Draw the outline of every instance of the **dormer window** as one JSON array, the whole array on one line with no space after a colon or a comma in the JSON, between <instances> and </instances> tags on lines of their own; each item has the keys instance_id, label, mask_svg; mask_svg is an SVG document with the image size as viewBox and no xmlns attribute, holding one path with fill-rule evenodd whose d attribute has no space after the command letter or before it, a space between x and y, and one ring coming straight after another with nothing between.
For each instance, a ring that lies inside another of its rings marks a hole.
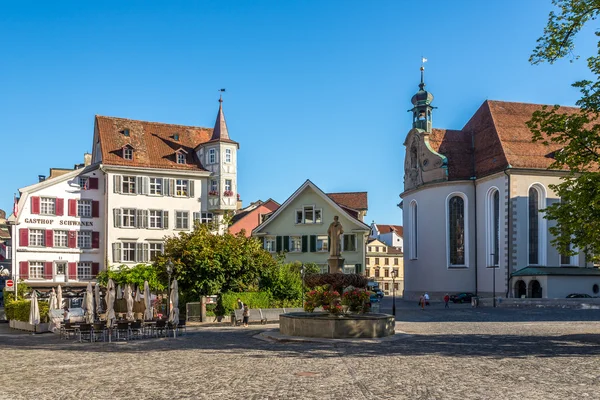
<instances>
[{"instance_id":1,"label":"dormer window","mask_svg":"<svg viewBox=\"0 0 600 400\"><path fill-rule=\"evenodd\" d=\"M129 137L130 136L130 132L129 129L124 129L122 132L123 136Z\"/></svg>"},{"instance_id":2,"label":"dormer window","mask_svg":"<svg viewBox=\"0 0 600 400\"><path fill-rule=\"evenodd\" d=\"M127 145L122 148L123 153L123 158L127 160L133 160L133 148L129 145Z\"/></svg>"},{"instance_id":3,"label":"dormer window","mask_svg":"<svg viewBox=\"0 0 600 400\"><path fill-rule=\"evenodd\" d=\"M176 133L172 136L173 140L178 141L179 141L179 135L180 134Z\"/></svg>"},{"instance_id":4,"label":"dormer window","mask_svg":"<svg viewBox=\"0 0 600 400\"><path fill-rule=\"evenodd\" d=\"M184 153L180 152L176 154L177 163L180 164L186 164L186 155Z\"/></svg>"}]
</instances>

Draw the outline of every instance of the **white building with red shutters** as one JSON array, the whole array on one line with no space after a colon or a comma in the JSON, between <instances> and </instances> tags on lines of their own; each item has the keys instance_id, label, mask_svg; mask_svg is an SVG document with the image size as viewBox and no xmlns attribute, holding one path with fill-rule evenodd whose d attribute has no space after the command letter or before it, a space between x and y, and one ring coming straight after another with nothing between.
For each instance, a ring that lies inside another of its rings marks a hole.
<instances>
[{"instance_id":1,"label":"white building with red shutters","mask_svg":"<svg viewBox=\"0 0 600 400\"><path fill-rule=\"evenodd\" d=\"M51 287L59 284L70 286L84 286L97 275L104 260L105 252L103 242L105 227L101 211L105 205L104 184L104 174L100 171L99 166L95 165L72 171L63 175L22 188L14 228L17 243L14 247L15 278L23 280L32 287Z\"/></svg>"}]
</instances>

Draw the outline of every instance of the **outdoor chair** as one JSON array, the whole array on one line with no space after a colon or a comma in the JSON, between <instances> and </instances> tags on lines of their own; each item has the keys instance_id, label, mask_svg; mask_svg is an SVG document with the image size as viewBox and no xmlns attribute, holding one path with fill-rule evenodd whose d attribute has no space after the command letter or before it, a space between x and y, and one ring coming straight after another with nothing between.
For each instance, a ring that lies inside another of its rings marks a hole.
<instances>
[{"instance_id":1,"label":"outdoor chair","mask_svg":"<svg viewBox=\"0 0 600 400\"><path fill-rule=\"evenodd\" d=\"M166 321L164 320L158 320L154 328L154 334L156 337L161 336L165 336L167 333Z\"/></svg>"},{"instance_id":2,"label":"outdoor chair","mask_svg":"<svg viewBox=\"0 0 600 400\"><path fill-rule=\"evenodd\" d=\"M72 336L75 336L77 331L76 328L73 327L71 323L64 323L61 325L60 336L63 339L68 339Z\"/></svg>"},{"instance_id":3,"label":"outdoor chair","mask_svg":"<svg viewBox=\"0 0 600 400\"><path fill-rule=\"evenodd\" d=\"M106 331L106 324L104 323L94 323L93 326L93 336L92 341L96 341L100 340L105 341Z\"/></svg>"},{"instance_id":4,"label":"outdoor chair","mask_svg":"<svg viewBox=\"0 0 600 400\"><path fill-rule=\"evenodd\" d=\"M78 330L79 340L80 343L84 340L88 340L91 342L93 339L93 328L91 324L81 324Z\"/></svg>"},{"instance_id":5,"label":"outdoor chair","mask_svg":"<svg viewBox=\"0 0 600 400\"><path fill-rule=\"evenodd\" d=\"M123 339L124 340L128 340L130 337L131 331L128 322L119 322L118 324L117 322L116 333L116 339L119 340Z\"/></svg>"},{"instance_id":6,"label":"outdoor chair","mask_svg":"<svg viewBox=\"0 0 600 400\"><path fill-rule=\"evenodd\" d=\"M130 324L130 333L131 339L140 339L144 337L144 332L143 328L142 323L141 321L136 321Z\"/></svg>"}]
</instances>

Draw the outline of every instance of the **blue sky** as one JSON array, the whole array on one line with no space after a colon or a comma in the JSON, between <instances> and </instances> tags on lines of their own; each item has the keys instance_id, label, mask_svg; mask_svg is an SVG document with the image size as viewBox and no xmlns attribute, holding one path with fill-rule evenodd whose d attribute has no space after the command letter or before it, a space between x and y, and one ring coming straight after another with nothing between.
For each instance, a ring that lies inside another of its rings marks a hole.
<instances>
[{"instance_id":1,"label":"blue sky","mask_svg":"<svg viewBox=\"0 0 600 400\"><path fill-rule=\"evenodd\" d=\"M570 83L589 76L583 60L531 67L527 60L544 27L551 5L549 0L487 2L483 1L306 1L238 1L0 2L0 139L1 149L0 208L11 211L13 194L20 188L36 182L38 174L48 174L49 167L70 167L82 161L83 153L91 150L94 114L189 125L213 127L218 105L218 88L226 88L224 108L231 137L239 143L238 185L244 203L271 197L281 203L308 178L326 192L369 191L369 209L366 222L402 224L401 210L396 207L403 185L404 139L410 127L410 98L418 88L421 55L426 57L426 87L435 95L434 127L460 129L485 99L539 103L573 105L579 96ZM583 31L576 50L585 57L596 50L590 29Z\"/></svg>"}]
</instances>

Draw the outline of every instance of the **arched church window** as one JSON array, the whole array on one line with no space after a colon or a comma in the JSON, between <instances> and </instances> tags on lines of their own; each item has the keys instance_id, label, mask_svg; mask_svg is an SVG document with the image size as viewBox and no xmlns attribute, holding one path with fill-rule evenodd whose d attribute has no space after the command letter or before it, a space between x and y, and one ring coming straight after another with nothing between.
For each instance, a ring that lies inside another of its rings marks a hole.
<instances>
[{"instance_id":1,"label":"arched church window","mask_svg":"<svg viewBox=\"0 0 600 400\"><path fill-rule=\"evenodd\" d=\"M448 218L449 224L448 228L449 246L449 257L450 265L465 265L466 247L465 224L465 213L464 200L461 196L455 195L449 199L448 206Z\"/></svg>"},{"instance_id":2,"label":"arched church window","mask_svg":"<svg viewBox=\"0 0 600 400\"><path fill-rule=\"evenodd\" d=\"M411 259L418 259L418 207L417 203L414 199L410 204L409 211L409 228L410 252L409 254Z\"/></svg>"},{"instance_id":3,"label":"arched church window","mask_svg":"<svg viewBox=\"0 0 600 400\"><path fill-rule=\"evenodd\" d=\"M540 231L539 217L540 203L539 199L540 197L539 189L535 187L530 187L528 195L528 254L529 252L528 263L531 265L539 265Z\"/></svg>"},{"instance_id":4,"label":"arched church window","mask_svg":"<svg viewBox=\"0 0 600 400\"><path fill-rule=\"evenodd\" d=\"M499 190L494 187L488 192L487 201L487 238L488 248L487 250L488 266L497 266L499 262L499 240L500 218L500 199Z\"/></svg>"}]
</instances>

